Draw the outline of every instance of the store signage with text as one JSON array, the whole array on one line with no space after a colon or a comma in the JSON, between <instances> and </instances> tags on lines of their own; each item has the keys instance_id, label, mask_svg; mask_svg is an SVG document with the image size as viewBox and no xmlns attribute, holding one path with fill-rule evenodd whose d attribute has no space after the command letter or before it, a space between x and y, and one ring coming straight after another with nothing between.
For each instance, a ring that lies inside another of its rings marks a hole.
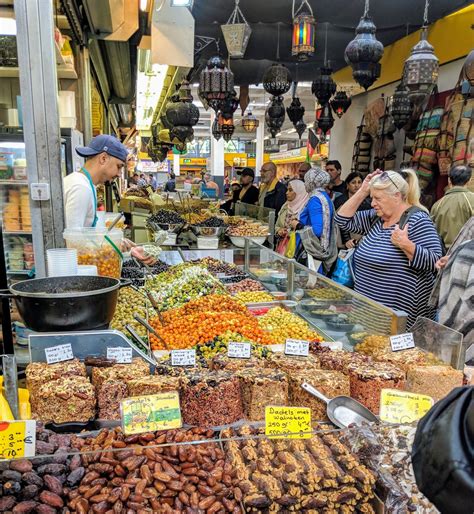
<instances>
[{"instance_id":1,"label":"store signage with text","mask_svg":"<svg viewBox=\"0 0 474 514\"><path fill-rule=\"evenodd\" d=\"M265 435L274 438L288 438L292 439L299 438L311 438L311 409L304 407L267 406L265 409Z\"/></svg>"},{"instance_id":2,"label":"store signage with text","mask_svg":"<svg viewBox=\"0 0 474 514\"><path fill-rule=\"evenodd\" d=\"M304 340L290 339L286 339L285 348L284 352L286 355L303 356L309 356L309 342Z\"/></svg>"},{"instance_id":3,"label":"store signage with text","mask_svg":"<svg viewBox=\"0 0 474 514\"><path fill-rule=\"evenodd\" d=\"M0 459L11 459L16 458L31 457L35 455L36 431L36 421L32 420L24 421L0 421Z\"/></svg>"},{"instance_id":4,"label":"store signage with text","mask_svg":"<svg viewBox=\"0 0 474 514\"><path fill-rule=\"evenodd\" d=\"M429 396L392 389L382 389L381 394L380 420L392 423L396 423L409 424L420 419L429 411L433 404L433 399Z\"/></svg>"},{"instance_id":5,"label":"store signage with text","mask_svg":"<svg viewBox=\"0 0 474 514\"><path fill-rule=\"evenodd\" d=\"M45 353L47 364L52 364L73 359L74 357L71 344L70 343L47 348L45 349Z\"/></svg>"}]
</instances>

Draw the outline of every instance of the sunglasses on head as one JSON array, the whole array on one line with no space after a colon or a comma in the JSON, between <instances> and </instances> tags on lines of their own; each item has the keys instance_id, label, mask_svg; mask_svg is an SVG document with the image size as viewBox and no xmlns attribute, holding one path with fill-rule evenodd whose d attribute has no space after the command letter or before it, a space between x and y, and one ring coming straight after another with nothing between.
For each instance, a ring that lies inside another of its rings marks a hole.
<instances>
[{"instance_id":1,"label":"sunglasses on head","mask_svg":"<svg viewBox=\"0 0 474 514\"><path fill-rule=\"evenodd\" d=\"M387 171L383 171L378 177L381 181L385 181L390 180L399 192L400 191L399 187L397 185L390 176L388 172ZM395 173L397 173L405 180L407 179L408 175L409 174L403 171L398 171Z\"/></svg>"}]
</instances>

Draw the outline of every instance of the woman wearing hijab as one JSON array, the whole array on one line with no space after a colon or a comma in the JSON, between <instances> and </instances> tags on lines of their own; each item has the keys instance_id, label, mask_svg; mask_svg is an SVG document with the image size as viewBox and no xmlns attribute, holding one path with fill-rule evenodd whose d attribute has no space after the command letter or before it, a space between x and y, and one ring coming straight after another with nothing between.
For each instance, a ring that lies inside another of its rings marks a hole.
<instances>
[{"instance_id":1,"label":"woman wearing hijab","mask_svg":"<svg viewBox=\"0 0 474 514\"><path fill-rule=\"evenodd\" d=\"M334 207L330 198L325 189L330 183L330 175L319 168L311 168L304 177L305 188L309 199L298 220L291 223L293 229L297 230L299 243L297 239L297 260L305 263L311 268L325 274L329 272L337 257L336 234L334 224Z\"/></svg>"},{"instance_id":2,"label":"woman wearing hijab","mask_svg":"<svg viewBox=\"0 0 474 514\"><path fill-rule=\"evenodd\" d=\"M277 242L276 251L283 255L285 254L289 240L289 233L291 230L291 222L299 219L300 214L306 205L309 197L306 191L305 185L302 180L294 179L289 182L286 196L287 200L280 210L275 226L275 232L278 238Z\"/></svg>"}]
</instances>

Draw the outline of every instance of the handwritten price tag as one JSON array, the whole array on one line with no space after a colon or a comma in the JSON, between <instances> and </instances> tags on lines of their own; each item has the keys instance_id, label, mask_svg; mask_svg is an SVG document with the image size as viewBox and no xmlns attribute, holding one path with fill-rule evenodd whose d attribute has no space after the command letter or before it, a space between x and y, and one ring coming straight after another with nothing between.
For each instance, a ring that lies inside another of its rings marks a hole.
<instances>
[{"instance_id":1,"label":"handwritten price tag","mask_svg":"<svg viewBox=\"0 0 474 514\"><path fill-rule=\"evenodd\" d=\"M125 364L132 363L132 348L122 347L111 347L107 349L107 359L115 359L116 362L120 364Z\"/></svg>"},{"instance_id":2,"label":"handwritten price tag","mask_svg":"<svg viewBox=\"0 0 474 514\"><path fill-rule=\"evenodd\" d=\"M171 392L154 395L131 397L121 401L121 408L122 426L124 433L128 435L160 430L180 428L182 423L179 399L179 395L177 391L171 391Z\"/></svg>"},{"instance_id":3,"label":"handwritten price tag","mask_svg":"<svg viewBox=\"0 0 474 514\"><path fill-rule=\"evenodd\" d=\"M0 459L11 459L16 458L31 457L35 455L35 449L36 421L32 420L24 421L8 421L0 422Z\"/></svg>"},{"instance_id":4,"label":"handwritten price tag","mask_svg":"<svg viewBox=\"0 0 474 514\"><path fill-rule=\"evenodd\" d=\"M429 396L391 389L382 389L381 394L381 398L380 419L387 422L394 423L411 423L418 420L426 414L433 405L433 399Z\"/></svg>"},{"instance_id":5,"label":"handwritten price tag","mask_svg":"<svg viewBox=\"0 0 474 514\"><path fill-rule=\"evenodd\" d=\"M304 340L290 339L286 339L285 348L285 355L305 356L309 356L309 342Z\"/></svg>"},{"instance_id":6,"label":"handwritten price tag","mask_svg":"<svg viewBox=\"0 0 474 514\"><path fill-rule=\"evenodd\" d=\"M47 363L50 364L56 363L73 359L74 357L72 349L71 344L64 344L44 349Z\"/></svg>"},{"instance_id":7,"label":"handwritten price tag","mask_svg":"<svg viewBox=\"0 0 474 514\"><path fill-rule=\"evenodd\" d=\"M414 343L413 333L405 333L396 335L390 337L390 343L393 352L398 351L415 348L415 341Z\"/></svg>"},{"instance_id":8,"label":"handwritten price tag","mask_svg":"<svg viewBox=\"0 0 474 514\"><path fill-rule=\"evenodd\" d=\"M265 409L265 434L273 438L288 438L292 439L305 438L311 438L311 409L302 407L283 407L267 406Z\"/></svg>"},{"instance_id":9,"label":"handwritten price tag","mask_svg":"<svg viewBox=\"0 0 474 514\"><path fill-rule=\"evenodd\" d=\"M196 351L193 349L189 350L171 350L171 362L172 366L196 366Z\"/></svg>"},{"instance_id":10,"label":"handwritten price tag","mask_svg":"<svg viewBox=\"0 0 474 514\"><path fill-rule=\"evenodd\" d=\"M251 344L249 343L230 342L228 345L228 358L250 358L251 354Z\"/></svg>"}]
</instances>

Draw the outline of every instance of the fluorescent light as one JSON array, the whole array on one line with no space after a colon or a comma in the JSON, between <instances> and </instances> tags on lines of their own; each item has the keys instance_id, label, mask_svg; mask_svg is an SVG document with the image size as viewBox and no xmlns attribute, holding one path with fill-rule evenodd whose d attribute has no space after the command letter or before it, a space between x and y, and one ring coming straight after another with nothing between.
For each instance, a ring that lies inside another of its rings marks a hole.
<instances>
[{"instance_id":1,"label":"fluorescent light","mask_svg":"<svg viewBox=\"0 0 474 514\"><path fill-rule=\"evenodd\" d=\"M153 64L148 73L137 72L137 91L136 96L137 100L136 113L136 125L138 130L150 130L154 112L162 91L168 70L168 65Z\"/></svg>"},{"instance_id":2,"label":"fluorescent light","mask_svg":"<svg viewBox=\"0 0 474 514\"><path fill-rule=\"evenodd\" d=\"M148 0L140 0L140 10L143 11L147 11Z\"/></svg>"},{"instance_id":3,"label":"fluorescent light","mask_svg":"<svg viewBox=\"0 0 474 514\"><path fill-rule=\"evenodd\" d=\"M297 129L294 128L287 130L288 135L289 134L294 133L297 131L295 130Z\"/></svg>"},{"instance_id":4,"label":"fluorescent light","mask_svg":"<svg viewBox=\"0 0 474 514\"><path fill-rule=\"evenodd\" d=\"M193 0L170 0L170 3L171 7L192 7Z\"/></svg>"},{"instance_id":5,"label":"fluorescent light","mask_svg":"<svg viewBox=\"0 0 474 514\"><path fill-rule=\"evenodd\" d=\"M16 25L16 21L14 18L2 17L0 19L0 35L15 35L17 34Z\"/></svg>"}]
</instances>

